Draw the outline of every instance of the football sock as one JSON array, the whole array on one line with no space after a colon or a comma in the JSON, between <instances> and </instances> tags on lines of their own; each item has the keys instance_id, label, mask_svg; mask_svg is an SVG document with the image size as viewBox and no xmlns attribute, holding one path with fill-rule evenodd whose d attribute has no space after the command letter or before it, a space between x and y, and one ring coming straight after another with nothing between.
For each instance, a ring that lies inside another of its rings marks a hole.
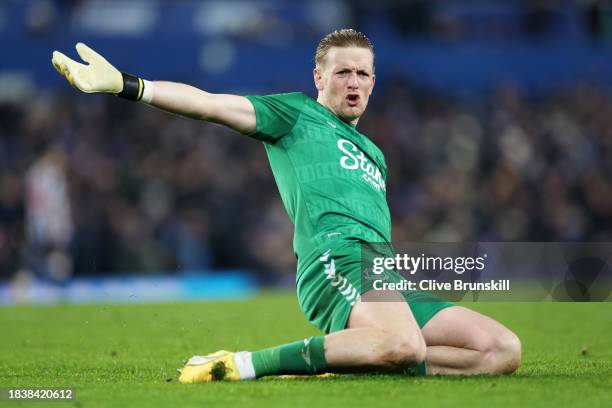
<instances>
[{"instance_id":1,"label":"football sock","mask_svg":"<svg viewBox=\"0 0 612 408\"><path fill-rule=\"evenodd\" d=\"M427 374L427 363L425 359L424 361L417 365L416 368L416 374L420 376L426 376Z\"/></svg>"},{"instance_id":2,"label":"football sock","mask_svg":"<svg viewBox=\"0 0 612 408\"><path fill-rule=\"evenodd\" d=\"M268 375L299 374L316 374L325 372L327 366L324 351L324 336L315 336L300 341L261 350L251 353L251 359L255 374L257 378Z\"/></svg>"},{"instance_id":3,"label":"football sock","mask_svg":"<svg viewBox=\"0 0 612 408\"><path fill-rule=\"evenodd\" d=\"M424 361L418 364L418 365L403 369L401 372L406 375L411 376L424 376L428 375L428 368L427 363L428 362Z\"/></svg>"},{"instance_id":4,"label":"football sock","mask_svg":"<svg viewBox=\"0 0 612 408\"><path fill-rule=\"evenodd\" d=\"M324 336L306 338L296 342L260 350L252 353L244 351L236 353L234 360L239 370L241 379L251 379L271 375L300 374L304 375L324 373L327 368L324 352ZM406 374L421 376L427 375L427 363L424 361L419 364L406 370Z\"/></svg>"}]
</instances>

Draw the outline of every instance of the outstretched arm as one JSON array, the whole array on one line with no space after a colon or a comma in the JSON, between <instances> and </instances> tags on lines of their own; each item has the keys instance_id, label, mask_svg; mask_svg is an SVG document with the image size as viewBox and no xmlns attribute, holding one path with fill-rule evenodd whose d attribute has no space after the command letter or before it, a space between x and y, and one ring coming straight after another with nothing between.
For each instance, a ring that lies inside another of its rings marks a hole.
<instances>
[{"instance_id":1,"label":"outstretched arm","mask_svg":"<svg viewBox=\"0 0 612 408\"><path fill-rule=\"evenodd\" d=\"M52 64L66 79L72 86L86 93L111 93L132 100L141 100L151 105L169 112L196 119L222 124L242 133L250 133L256 130L256 118L255 111L250 101L246 98L241 96L225 94L213 94L189 85L178 83L162 81L149 82L119 71L105 59L93 50L82 43L77 43L76 48L80 56L88 65L82 64L71 59L60 52L54 51L52 59Z\"/></svg>"}]
</instances>

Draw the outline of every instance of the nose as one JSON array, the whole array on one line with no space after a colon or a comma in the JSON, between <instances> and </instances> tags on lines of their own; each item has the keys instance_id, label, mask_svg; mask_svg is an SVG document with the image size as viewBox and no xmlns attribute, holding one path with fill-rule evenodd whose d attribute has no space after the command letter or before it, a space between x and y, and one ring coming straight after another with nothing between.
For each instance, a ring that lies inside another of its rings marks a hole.
<instances>
[{"instance_id":1,"label":"nose","mask_svg":"<svg viewBox=\"0 0 612 408\"><path fill-rule=\"evenodd\" d=\"M359 84L358 83L358 77L356 72L352 72L349 76L348 81L348 87L353 90L358 88Z\"/></svg>"}]
</instances>

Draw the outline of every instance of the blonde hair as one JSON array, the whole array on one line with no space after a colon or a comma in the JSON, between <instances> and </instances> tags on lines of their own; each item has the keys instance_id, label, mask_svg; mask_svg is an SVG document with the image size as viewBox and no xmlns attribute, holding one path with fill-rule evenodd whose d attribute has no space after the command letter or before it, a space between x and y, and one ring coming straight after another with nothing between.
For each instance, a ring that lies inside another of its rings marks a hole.
<instances>
[{"instance_id":1,"label":"blonde hair","mask_svg":"<svg viewBox=\"0 0 612 408\"><path fill-rule=\"evenodd\" d=\"M326 35L318 44L315 55L315 62L317 67L321 66L330 49L333 47L354 47L365 48L371 51L374 61L374 47L368 38L362 33L353 29L343 29L339 30L336 30Z\"/></svg>"}]
</instances>

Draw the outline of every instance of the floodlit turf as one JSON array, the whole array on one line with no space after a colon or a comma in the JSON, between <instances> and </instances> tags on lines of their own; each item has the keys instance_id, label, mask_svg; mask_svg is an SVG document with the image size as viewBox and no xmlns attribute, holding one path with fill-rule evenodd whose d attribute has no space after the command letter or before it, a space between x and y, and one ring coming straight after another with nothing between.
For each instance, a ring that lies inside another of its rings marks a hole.
<instances>
[{"instance_id":1,"label":"floodlit turf","mask_svg":"<svg viewBox=\"0 0 612 408\"><path fill-rule=\"evenodd\" d=\"M25 306L0 308L0 387L74 387L78 401L69 403L34 403L36 407L53 406L214 407L355 407L359 406L402 407L464 406L468 407L599 406L612 406L612 303L587 304L537 303L480 303L472 307L498 319L516 332L523 341L523 363L518 373L504 377L438 377L416 378L387 375L344 376L337 378L299 380L266 379L250 382L183 385L178 383L176 370L188 356L222 349L255 349L299 339L317 333L302 317L293 295L275 294L244 301L165 304L102 305L37 307ZM11 404L0 401L0 408Z\"/></svg>"}]
</instances>

